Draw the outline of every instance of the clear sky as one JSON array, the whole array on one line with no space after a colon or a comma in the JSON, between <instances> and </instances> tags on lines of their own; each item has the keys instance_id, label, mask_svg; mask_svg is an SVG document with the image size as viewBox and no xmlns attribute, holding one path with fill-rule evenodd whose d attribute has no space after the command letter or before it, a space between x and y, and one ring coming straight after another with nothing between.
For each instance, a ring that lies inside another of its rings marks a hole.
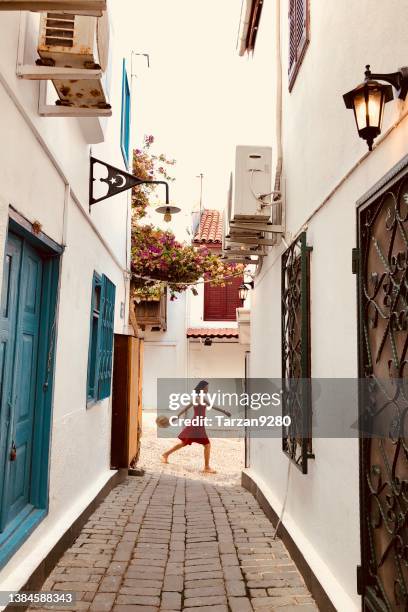
<instances>
[{"instance_id":1,"label":"clear sky","mask_svg":"<svg viewBox=\"0 0 408 612\"><path fill-rule=\"evenodd\" d=\"M252 142L251 123L246 95L250 84L246 78L251 67L251 59L238 57L237 40L242 0L115 0L115 37L121 39L122 44L138 53L149 53L151 66L148 70L144 57L134 59L133 100L133 130L136 144L140 144L144 134L154 134L158 151L178 160L175 170L176 183L171 185L171 199L188 214L199 201L199 181L196 177L200 172L204 173L204 205L208 208L223 209L226 203L229 174L232 169L235 146L239 144L265 144L261 142Z\"/></svg>"}]
</instances>

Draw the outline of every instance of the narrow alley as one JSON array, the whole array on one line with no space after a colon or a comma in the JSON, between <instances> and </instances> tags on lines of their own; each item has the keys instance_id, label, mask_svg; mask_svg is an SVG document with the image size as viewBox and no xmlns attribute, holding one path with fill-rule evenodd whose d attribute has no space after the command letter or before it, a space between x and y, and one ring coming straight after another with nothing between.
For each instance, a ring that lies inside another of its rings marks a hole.
<instances>
[{"instance_id":1,"label":"narrow alley","mask_svg":"<svg viewBox=\"0 0 408 612\"><path fill-rule=\"evenodd\" d=\"M407 44L408 2L271 0L0 0L0 612L38 611L97 612L408 612L408 61Z\"/></svg>"},{"instance_id":2,"label":"narrow alley","mask_svg":"<svg viewBox=\"0 0 408 612\"><path fill-rule=\"evenodd\" d=\"M143 477L131 477L113 490L91 517L74 544L63 556L43 587L43 591L76 591L76 606L60 608L66 610L89 610L93 612L153 612L157 610L184 610L222 612L248 612L252 610L292 612L311 612L317 609L300 575L281 541L273 539L274 529L251 494L240 485L239 477L243 454L242 440L213 440L214 465L220 472L213 476L204 476L199 473L202 450L197 445L180 453L169 465L163 466L159 461L160 453L171 441L158 439L152 414L145 414L141 462L147 471Z\"/></svg>"}]
</instances>

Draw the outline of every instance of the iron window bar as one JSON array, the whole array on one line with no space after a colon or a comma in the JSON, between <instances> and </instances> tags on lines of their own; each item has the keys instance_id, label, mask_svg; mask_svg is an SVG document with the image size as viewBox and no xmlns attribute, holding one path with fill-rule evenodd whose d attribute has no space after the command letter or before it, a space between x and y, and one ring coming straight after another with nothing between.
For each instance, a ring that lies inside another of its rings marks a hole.
<instances>
[{"instance_id":1,"label":"iron window bar","mask_svg":"<svg viewBox=\"0 0 408 612\"><path fill-rule=\"evenodd\" d=\"M282 450L303 474L307 474L308 460L313 458L311 432L312 427L311 390L310 326L310 253L313 248L307 245L306 233L304 231L282 255L281 282L282 312L281 320L282 348L282 388L283 392L282 417L290 416L290 425L282 427Z\"/></svg>"}]
</instances>

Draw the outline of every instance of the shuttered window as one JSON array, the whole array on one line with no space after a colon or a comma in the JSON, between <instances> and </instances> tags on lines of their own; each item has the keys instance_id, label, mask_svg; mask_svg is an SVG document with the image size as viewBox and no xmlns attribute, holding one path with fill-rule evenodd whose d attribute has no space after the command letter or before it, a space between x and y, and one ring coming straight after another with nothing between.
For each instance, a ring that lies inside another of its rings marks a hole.
<instances>
[{"instance_id":1,"label":"shuttered window","mask_svg":"<svg viewBox=\"0 0 408 612\"><path fill-rule=\"evenodd\" d=\"M126 68L126 63L123 59L122 76L122 97L121 120L121 132L120 139L121 149L126 168L129 168L130 162L130 139L131 117L131 94L128 76Z\"/></svg>"},{"instance_id":2,"label":"shuttered window","mask_svg":"<svg viewBox=\"0 0 408 612\"><path fill-rule=\"evenodd\" d=\"M289 90L292 89L306 50L310 39L309 24L309 0L289 0L289 86Z\"/></svg>"},{"instance_id":3,"label":"shuttered window","mask_svg":"<svg viewBox=\"0 0 408 612\"><path fill-rule=\"evenodd\" d=\"M243 282L243 277L232 278L232 282L223 287L215 286L211 286L209 283L205 284L204 293L204 321L236 321L236 309L243 306L242 300L240 300L238 291L240 286Z\"/></svg>"},{"instance_id":4,"label":"shuttered window","mask_svg":"<svg viewBox=\"0 0 408 612\"><path fill-rule=\"evenodd\" d=\"M116 290L115 286L105 275L101 276L95 273L93 278L92 293L91 322L89 351L87 395L88 402L97 401L110 397L113 360L114 312L115 308L115 298Z\"/></svg>"}]
</instances>

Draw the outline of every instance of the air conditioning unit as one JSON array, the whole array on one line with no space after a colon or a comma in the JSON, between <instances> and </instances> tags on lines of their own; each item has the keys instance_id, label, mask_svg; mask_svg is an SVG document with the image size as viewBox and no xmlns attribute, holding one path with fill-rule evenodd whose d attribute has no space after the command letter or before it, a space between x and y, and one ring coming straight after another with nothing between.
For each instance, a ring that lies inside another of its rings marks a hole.
<instances>
[{"instance_id":1,"label":"air conditioning unit","mask_svg":"<svg viewBox=\"0 0 408 612\"><path fill-rule=\"evenodd\" d=\"M248 221L267 221L270 216L270 210L266 208L262 210L260 197L271 193L272 189L272 151L271 147L250 146L237 146L235 160L235 171L232 183L232 192L229 201L229 221L239 220Z\"/></svg>"},{"instance_id":2,"label":"air conditioning unit","mask_svg":"<svg viewBox=\"0 0 408 612\"><path fill-rule=\"evenodd\" d=\"M42 66L78 69L100 69L106 73L109 60L109 21L107 12L100 18L64 13L47 12L41 15L38 53L41 59L36 62ZM57 105L87 109L103 109L110 108L101 78L83 79L67 79L52 80L59 97Z\"/></svg>"},{"instance_id":3,"label":"air conditioning unit","mask_svg":"<svg viewBox=\"0 0 408 612\"><path fill-rule=\"evenodd\" d=\"M103 11L107 10L107 4L106 0L33 0L29 1L25 0L0 0L0 10L11 11L21 11L21 10L38 12L49 11L69 11L73 13L78 14L101 16Z\"/></svg>"}]
</instances>

